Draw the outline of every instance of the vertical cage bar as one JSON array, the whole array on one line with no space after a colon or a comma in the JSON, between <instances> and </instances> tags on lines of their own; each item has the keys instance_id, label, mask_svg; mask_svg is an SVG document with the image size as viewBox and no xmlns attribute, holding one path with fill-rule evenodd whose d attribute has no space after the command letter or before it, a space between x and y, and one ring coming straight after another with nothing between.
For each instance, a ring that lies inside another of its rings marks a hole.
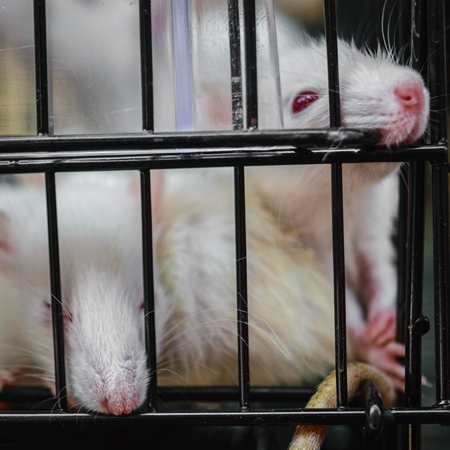
<instances>
[{"instance_id":1,"label":"vertical cage bar","mask_svg":"<svg viewBox=\"0 0 450 450\"><path fill-rule=\"evenodd\" d=\"M407 260L406 309L405 313L407 329L405 347L405 407L419 407L421 403L421 381L422 377L421 362L422 338L418 325L422 317L423 275L424 242L425 186L425 166L423 162L411 162L409 165L408 222L407 247ZM423 0L412 2L411 15L411 66L420 72L425 66L427 58L427 49L426 4ZM421 449L421 424L408 424L404 429L404 441L409 449Z\"/></svg>"},{"instance_id":2,"label":"vertical cage bar","mask_svg":"<svg viewBox=\"0 0 450 450\"><path fill-rule=\"evenodd\" d=\"M430 123L433 125L430 127L431 143L447 143L447 84L446 61L445 18L449 11L445 9L443 0L427 0L428 20L428 40L427 38L429 59L428 58L430 101Z\"/></svg>"},{"instance_id":3,"label":"vertical cage bar","mask_svg":"<svg viewBox=\"0 0 450 450\"><path fill-rule=\"evenodd\" d=\"M243 3L244 29L245 55L246 62L245 66L246 76L246 128L250 130L258 128L258 101L257 78L257 61L256 28L256 15L255 0L245 0Z\"/></svg>"},{"instance_id":4,"label":"vertical cage bar","mask_svg":"<svg viewBox=\"0 0 450 450\"><path fill-rule=\"evenodd\" d=\"M241 43L240 34L239 11L239 0L228 0L229 33L230 49L230 61L231 83L232 113L232 118L233 130L243 130L244 121L243 112L242 76L241 59Z\"/></svg>"},{"instance_id":5,"label":"vertical cage bar","mask_svg":"<svg viewBox=\"0 0 450 450\"><path fill-rule=\"evenodd\" d=\"M148 389L148 403L150 410L155 411L157 406L157 379L156 370L157 366L156 349L155 320L155 303L154 299L153 254L152 225L151 179L150 170L143 170L141 173L141 203L142 225L143 259L143 275L144 297L144 314L145 320L144 324L147 359L147 367L150 375L150 379Z\"/></svg>"},{"instance_id":6,"label":"vertical cage bar","mask_svg":"<svg viewBox=\"0 0 450 450\"><path fill-rule=\"evenodd\" d=\"M331 167L331 184L333 232L333 267L335 314L336 338L335 337L336 360L337 406L342 407L347 407L347 376L346 365L347 361L346 348L346 317L345 294L345 272L344 239L343 199L342 184L342 164L334 163ZM337 127L341 126L338 55L337 33L336 26L336 9L334 0L329 0L324 3L327 50L327 60L329 91L330 127Z\"/></svg>"},{"instance_id":7,"label":"vertical cage bar","mask_svg":"<svg viewBox=\"0 0 450 450\"><path fill-rule=\"evenodd\" d=\"M249 395L250 389L248 314L246 226L245 195L245 168L235 166L234 171L234 196L235 212L236 268L237 308L238 358L240 405L241 410L245 411L249 409L250 405ZM243 130L244 126L242 85L241 46L239 16L239 0L228 0L229 35L230 45L230 59L233 130ZM256 80L256 58L255 7L254 0L244 3L245 34L246 50L246 69L251 78L247 77L247 103L257 101ZM246 124L250 129L253 116L257 125L257 103L252 107L247 107ZM253 15L253 21L249 21L248 14ZM253 30L249 29L253 25Z\"/></svg>"},{"instance_id":8,"label":"vertical cage bar","mask_svg":"<svg viewBox=\"0 0 450 450\"><path fill-rule=\"evenodd\" d=\"M65 371L64 335L63 320L63 308L61 292L59 246L57 218L55 175L54 173L45 173L46 188L49 252L50 274L51 296L53 331L54 352L55 364L55 385L58 408L61 410L67 410L66 376Z\"/></svg>"},{"instance_id":9,"label":"vertical cage bar","mask_svg":"<svg viewBox=\"0 0 450 450\"><path fill-rule=\"evenodd\" d=\"M328 84L329 105L330 115L330 127L337 127L341 126L340 95L339 77L338 56L338 42L336 24L336 11L335 0L326 0L324 3L325 23L325 27L327 54Z\"/></svg>"},{"instance_id":10,"label":"vertical cage bar","mask_svg":"<svg viewBox=\"0 0 450 450\"><path fill-rule=\"evenodd\" d=\"M450 327L449 282L449 227L448 182L448 164L432 164L433 228L435 305L436 385L436 401L440 404L445 403L450 404L449 392L450 358Z\"/></svg>"},{"instance_id":11,"label":"vertical cage bar","mask_svg":"<svg viewBox=\"0 0 450 450\"><path fill-rule=\"evenodd\" d=\"M450 403L450 342L449 267L449 228L448 224L449 216L448 193L448 165L432 165L433 207L433 226L435 302L436 381L436 403ZM447 89L445 23L446 12L443 0L429 0L427 4L429 37L428 42L429 63L430 117L430 134L432 143L447 143Z\"/></svg>"},{"instance_id":12,"label":"vertical cage bar","mask_svg":"<svg viewBox=\"0 0 450 450\"><path fill-rule=\"evenodd\" d=\"M57 221L55 173L46 173L45 177L46 187L49 252L51 299L52 311L53 334L55 373L55 385L58 409L67 410L67 400L64 345L63 312L61 289L58 230ZM49 117L47 51L46 12L46 5L45 0L34 0L34 23L36 92L37 135L49 135Z\"/></svg>"},{"instance_id":13,"label":"vertical cage bar","mask_svg":"<svg viewBox=\"0 0 450 450\"><path fill-rule=\"evenodd\" d=\"M38 135L47 135L49 132L49 115L48 92L48 77L47 54L46 12L46 4L45 0L34 0L34 28L35 50L35 67L36 89L36 103L37 125L37 131Z\"/></svg>"},{"instance_id":14,"label":"vertical cage bar","mask_svg":"<svg viewBox=\"0 0 450 450\"><path fill-rule=\"evenodd\" d=\"M142 125L143 131L154 131L153 99L153 75L152 52L152 35L151 12L151 0L139 0L140 47L141 69L142 114Z\"/></svg>"},{"instance_id":15,"label":"vertical cage bar","mask_svg":"<svg viewBox=\"0 0 450 450\"><path fill-rule=\"evenodd\" d=\"M246 239L245 191L245 173L243 167L235 167L234 177L235 185L235 224L236 246L236 266L237 288L237 314L238 336L239 381L241 410L249 410L249 405L250 382L249 363L249 347L248 324L248 305L247 282L247 262Z\"/></svg>"},{"instance_id":16,"label":"vertical cage bar","mask_svg":"<svg viewBox=\"0 0 450 450\"><path fill-rule=\"evenodd\" d=\"M417 326L422 315L423 273L424 241L424 164L419 162L411 162L410 167L409 206L408 222L407 267L406 323L407 327L405 365L406 370L405 391L405 407L420 407L421 399L421 359L422 337ZM420 448L420 424L408 424L408 448L413 449Z\"/></svg>"}]
</instances>

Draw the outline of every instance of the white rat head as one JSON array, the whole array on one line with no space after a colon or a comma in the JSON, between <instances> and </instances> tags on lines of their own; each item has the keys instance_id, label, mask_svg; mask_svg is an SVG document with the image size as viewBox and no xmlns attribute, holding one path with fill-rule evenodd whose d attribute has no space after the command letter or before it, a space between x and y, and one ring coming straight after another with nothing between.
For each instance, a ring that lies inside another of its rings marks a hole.
<instances>
[{"instance_id":1,"label":"white rat head","mask_svg":"<svg viewBox=\"0 0 450 450\"><path fill-rule=\"evenodd\" d=\"M424 132L427 124L429 112L429 95L419 74L410 68L400 66L380 51L375 55L363 53L354 46L342 41L338 41L342 125L346 127L363 128L376 128L380 134L379 145L393 145L410 144L417 140ZM283 54L280 60L283 97L284 118L286 128L329 128L328 83L326 52L325 42L311 40Z\"/></svg>"},{"instance_id":2,"label":"white rat head","mask_svg":"<svg viewBox=\"0 0 450 450\"><path fill-rule=\"evenodd\" d=\"M57 189L59 241L61 266L61 281L65 343L67 388L73 406L116 415L127 414L142 405L145 400L148 377L143 331L144 326L140 211L138 199L124 183L118 183L118 188L94 183L85 186L68 183ZM54 369L48 258L45 202L42 190L13 188L7 198L12 210L8 219L3 218L2 228L8 228L2 260L4 270L14 274L22 285L18 295L24 311L24 333L34 364L40 367L49 386L54 389Z\"/></svg>"}]
</instances>

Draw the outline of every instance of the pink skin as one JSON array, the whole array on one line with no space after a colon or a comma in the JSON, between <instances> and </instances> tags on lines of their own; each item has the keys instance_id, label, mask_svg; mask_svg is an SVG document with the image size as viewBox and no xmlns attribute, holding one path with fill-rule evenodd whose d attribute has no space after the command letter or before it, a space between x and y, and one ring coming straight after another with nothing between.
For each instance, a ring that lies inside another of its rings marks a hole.
<instances>
[{"instance_id":1,"label":"pink skin","mask_svg":"<svg viewBox=\"0 0 450 450\"><path fill-rule=\"evenodd\" d=\"M405 346L395 341L396 333L396 311L393 309L386 309L380 311L367 321L364 326L358 329L353 327L349 328L350 338L355 356L357 360L368 362L382 370L389 376L396 389L404 392L405 378L405 367L396 360L405 356Z\"/></svg>"},{"instance_id":2,"label":"pink skin","mask_svg":"<svg viewBox=\"0 0 450 450\"><path fill-rule=\"evenodd\" d=\"M424 107L425 100L422 86L416 81L409 82L400 84L394 87L393 92L398 103L402 110L402 115L397 118L388 130L379 130L381 135L381 139L378 145L406 145L414 142L423 134L423 125L419 120L411 121L411 118L415 118L419 116Z\"/></svg>"}]
</instances>

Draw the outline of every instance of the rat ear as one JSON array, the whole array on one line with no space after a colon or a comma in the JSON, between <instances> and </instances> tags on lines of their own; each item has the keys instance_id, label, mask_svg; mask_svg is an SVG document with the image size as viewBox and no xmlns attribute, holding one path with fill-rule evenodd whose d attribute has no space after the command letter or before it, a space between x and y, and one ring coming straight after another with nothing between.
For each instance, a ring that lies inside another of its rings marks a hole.
<instances>
[{"instance_id":1,"label":"rat ear","mask_svg":"<svg viewBox=\"0 0 450 450\"><path fill-rule=\"evenodd\" d=\"M163 174L163 170L151 170L151 190L152 212L152 216L155 220L159 220L161 212L161 202L163 190L164 179ZM132 185L132 189L133 195L137 198L141 197L140 196L141 187L140 178L136 176L133 178Z\"/></svg>"}]
</instances>

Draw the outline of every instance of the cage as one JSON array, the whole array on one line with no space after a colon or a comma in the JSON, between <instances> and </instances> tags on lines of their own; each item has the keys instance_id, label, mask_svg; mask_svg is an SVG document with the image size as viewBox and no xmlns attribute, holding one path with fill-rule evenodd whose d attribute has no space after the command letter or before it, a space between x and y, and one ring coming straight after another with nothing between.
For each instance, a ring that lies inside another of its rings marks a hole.
<instances>
[{"instance_id":1,"label":"cage","mask_svg":"<svg viewBox=\"0 0 450 450\"><path fill-rule=\"evenodd\" d=\"M40 387L3 387L0 400L7 409L0 414L3 447L26 447L30 445L60 448L62 440L66 448L109 446L168 448L180 445L199 448L286 448L297 423L346 425L366 431L351 433L337 426L326 448L353 448L421 448L433 439L427 434L421 439L423 425L440 425L431 432L445 438L449 422L448 193L444 4L438 0L367 5L367 19L380 15L398 21L387 29L407 60L410 50L412 65L425 77L431 96L431 131L419 144L394 149L373 146L378 139L374 130L341 128L335 0L324 1L329 85L330 129L283 130L278 74L273 3L265 0L193 1L185 0L100 3L33 0L22 16L15 13L11 1L3 4L4 65L10 67L18 61L8 60L11 34L27 34L33 21L33 32L19 48L33 53L25 55L25 68L17 71L22 89L35 85L34 99L24 113L16 110L0 115L8 130L0 138L0 173L4 176L45 173L45 182L51 309L53 328L55 397ZM68 408L66 381L64 286L61 276L57 174L96 171L133 171L140 174L143 305L145 316L145 345L150 378L145 406L131 414L112 416ZM329 165L332 179L334 323L337 408L315 411L304 406L316 386L253 386L250 368L252 342L249 338L248 208L245 192L247 167L268 166ZM162 386L158 383L157 334L159 316L155 304L156 289L154 251L155 242L151 184L160 169L226 168L234 188L233 206L236 316L234 338L237 386ZM375 162L406 162L400 181L401 199L396 237L398 275L397 338L405 343L405 394L394 408L385 408L369 390L362 404L349 404L347 393L347 348L344 219L342 165ZM435 388L435 397L422 407L422 337L430 327L422 309L424 260L425 176L428 165L431 169L433 233L434 329L435 368L430 379ZM75 36L69 28L76 13L96 26L111 27L94 38L112 42L110 63L90 49L90 44L78 22L73 46L66 45L64 52L79 45L87 55L85 63L94 75L96 63L107 73L115 66L114 52L132 55L110 79L86 78L92 84L78 97L80 61L68 54L70 64L59 58L62 35ZM132 7L129 24L133 29L129 42L118 32L124 9ZM133 88L114 97L119 79L131 79ZM120 9L114 23L108 24L107 8ZM4 69L7 88L16 75ZM98 110L94 106L96 96L107 99ZM340 14L339 21L351 21L351 14ZM132 71L134 58L138 58L140 71ZM15 105L18 98L13 96L4 104ZM31 74L27 61L36 68ZM78 120L70 116L75 109ZM223 93L217 86L227 86Z\"/></svg>"}]
</instances>

